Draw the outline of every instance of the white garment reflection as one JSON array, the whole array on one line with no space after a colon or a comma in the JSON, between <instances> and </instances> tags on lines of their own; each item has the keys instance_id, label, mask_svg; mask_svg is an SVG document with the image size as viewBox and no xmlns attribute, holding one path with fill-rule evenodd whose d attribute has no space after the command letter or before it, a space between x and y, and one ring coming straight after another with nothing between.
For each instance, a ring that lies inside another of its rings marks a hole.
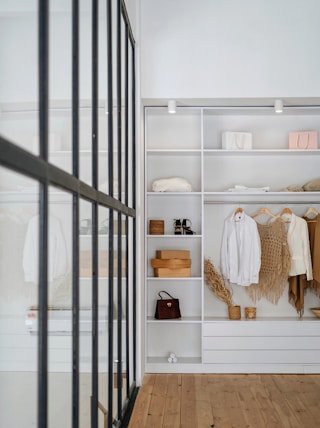
<instances>
[{"instance_id":1,"label":"white garment reflection","mask_svg":"<svg viewBox=\"0 0 320 428\"><path fill-rule=\"evenodd\" d=\"M65 241L59 220L55 216L50 216L49 220L48 237L48 248L49 252L48 257L48 281L51 282L67 273L68 269L67 252ZM39 216L37 215L29 220L23 251L23 265L25 281L36 283L38 282L38 254L39 242L38 238L39 234Z\"/></svg>"}]
</instances>

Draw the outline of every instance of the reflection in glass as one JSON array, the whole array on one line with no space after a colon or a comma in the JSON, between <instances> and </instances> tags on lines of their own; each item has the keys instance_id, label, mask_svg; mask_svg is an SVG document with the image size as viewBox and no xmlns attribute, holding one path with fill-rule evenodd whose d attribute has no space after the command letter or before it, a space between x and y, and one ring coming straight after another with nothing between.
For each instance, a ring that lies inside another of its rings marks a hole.
<instances>
[{"instance_id":1,"label":"reflection in glass","mask_svg":"<svg viewBox=\"0 0 320 428\"><path fill-rule=\"evenodd\" d=\"M99 265L98 292L98 308L99 330L99 355L98 366L99 410L99 427L104 427L103 423L105 418L104 409L108 409L108 366L109 344L108 324L109 302L109 233L110 229L109 224L109 218L110 214L108 209L100 207L99 211L98 244L99 259L98 260Z\"/></svg>"},{"instance_id":2,"label":"reflection in glass","mask_svg":"<svg viewBox=\"0 0 320 428\"><path fill-rule=\"evenodd\" d=\"M26 236L30 221L35 220L35 227L38 228L38 211L39 189L37 183L20 174L18 174L0 167L0 323L0 355L0 394L1 398L0 427L35 426L37 418L37 350L38 344L37 329L38 313L35 309L38 303L38 275L29 275L38 256L38 242L32 242L30 247L26 241Z\"/></svg>"},{"instance_id":3,"label":"reflection in glass","mask_svg":"<svg viewBox=\"0 0 320 428\"><path fill-rule=\"evenodd\" d=\"M67 427L71 426L72 370L72 273L71 265L72 245L72 195L50 186L49 191L48 243L48 360L48 427L60 426Z\"/></svg>"},{"instance_id":4,"label":"reflection in glass","mask_svg":"<svg viewBox=\"0 0 320 428\"><path fill-rule=\"evenodd\" d=\"M38 64L37 60L38 50L38 42L37 38L38 32L37 0L28 0L27 5L28 13L26 13L26 2L9 2L1 2L1 9L8 11L1 14L0 36L1 42L0 62L1 66L1 100L0 133L3 137L29 151L39 155L39 146L37 137L38 131ZM11 7L15 9L14 13L9 12Z\"/></svg>"},{"instance_id":5,"label":"reflection in glass","mask_svg":"<svg viewBox=\"0 0 320 428\"><path fill-rule=\"evenodd\" d=\"M85 428L91 425L91 403L90 403L92 392L92 347L91 343L92 325L91 321L92 317L92 224L92 206L88 201L80 200L80 211L79 218L80 222L79 239L79 292L80 312L79 316L80 326L80 335L79 339L80 353L80 407L80 426Z\"/></svg>"}]
</instances>

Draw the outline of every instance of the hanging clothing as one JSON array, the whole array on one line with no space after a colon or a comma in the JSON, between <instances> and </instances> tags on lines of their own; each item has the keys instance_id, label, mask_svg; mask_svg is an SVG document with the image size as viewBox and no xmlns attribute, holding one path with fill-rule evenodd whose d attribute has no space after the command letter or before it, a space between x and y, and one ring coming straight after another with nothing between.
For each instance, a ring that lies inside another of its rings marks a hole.
<instances>
[{"instance_id":1,"label":"hanging clothing","mask_svg":"<svg viewBox=\"0 0 320 428\"><path fill-rule=\"evenodd\" d=\"M301 318L304 311L304 297L308 286L307 281L311 281L313 277L310 244L308 226L306 220L291 213L291 221L288 230L288 241L291 255L292 265L290 273L288 295L288 300L296 309Z\"/></svg>"},{"instance_id":2,"label":"hanging clothing","mask_svg":"<svg viewBox=\"0 0 320 428\"><path fill-rule=\"evenodd\" d=\"M305 289L309 288L311 292L315 294L320 297L320 213L313 219L302 217L306 220L308 228L310 248L311 257L313 278L312 280L307 281L306 277L303 278L304 282L303 287Z\"/></svg>"},{"instance_id":3,"label":"hanging clothing","mask_svg":"<svg viewBox=\"0 0 320 428\"><path fill-rule=\"evenodd\" d=\"M261 266L259 274L259 283L256 285L251 285L245 289L253 301L255 302L263 297L272 303L277 304L284 291L287 284L291 265L291 260L287 238L286 226L283 220L277 218L272 222L265 225L257 223L258 230L261 242Z\"/></svg>"},{"instance_id":4,"label":"hanging clothing","mask_svg":"<svg viewBox=\"0 0 320 428\"><path fill-rule=\"evenodd\" d=\"M48 235L48 281L51 282L55 279L66 274L68 270L67 255L67 251L64 238L59 220L56 217L50 216L49 220ZM37 283L39 274L38 269L38 253L39 220L39 215L31 218L28 224L23 251L23 265L25 281Z\"/></svg>"},{"instance_id":5,"label":"hanging clothing","mask_svg":"<svg viewBox=\"0 0 320 428\"><path fill-rule=\"evenodd\" d=\"M301 274L303 275L298 275L290 277L289 280L288 298L291 305L295 307L300 317L302 317L304 310L304 297L306 293L307 287L306 274Z\"/></svg>"},{"instance_id":6,"label":"hanging clothing","mask_svg":"<svg viewBox=\"0 0 320 428\"><path fill-rule=\"evenodd\" d=\"M304 274L306 274L307 280L313 280L309 236L307 222L302 218L299 217L292 213L287 235L288 243L291 256L291 263L290 276L294 276Z\"/></svg>"},{"instance_id":7,"label":"hanging clothing","mask_svg":"<svg viewBox=\"0 0 320 428\"><path fill-rule=\"evenodd\" d=\"M236 216L233 214L229 217L225 219L221 247L221 252L220 267L222 276L227 280L233 283L243 286L248 286L251 284L259 282L259 273L261 262L261 244L256 222L244 212L240 212Z\"/></svg>"}]
</instances>

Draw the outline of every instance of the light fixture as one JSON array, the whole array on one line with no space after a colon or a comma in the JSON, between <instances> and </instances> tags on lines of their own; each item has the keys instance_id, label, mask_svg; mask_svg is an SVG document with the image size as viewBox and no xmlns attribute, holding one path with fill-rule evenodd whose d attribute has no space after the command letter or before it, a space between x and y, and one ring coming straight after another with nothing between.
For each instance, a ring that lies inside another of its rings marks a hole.
<instances>
[{"instance_id":1,"label":"light fixture","mask_svg":"<svg viewBox=\"0 0 320 428\"><path fill-rule=\"evenodd\" d=\"M175 112L176 114L176 101L174 100L169 100L168 103L168 113L174 114Z\"/></svg>"},{"instance_id":2,"label":"light fixture","mask_svg":"<svg viewBox=\"0 0 320 428\"><path fill-rule=\"evenodd\" d=\"M274 106L275 112L276 113L282 113L283 111L283 103L281 99L276 99L275 102Z\"/></svg>"}]
</instances>

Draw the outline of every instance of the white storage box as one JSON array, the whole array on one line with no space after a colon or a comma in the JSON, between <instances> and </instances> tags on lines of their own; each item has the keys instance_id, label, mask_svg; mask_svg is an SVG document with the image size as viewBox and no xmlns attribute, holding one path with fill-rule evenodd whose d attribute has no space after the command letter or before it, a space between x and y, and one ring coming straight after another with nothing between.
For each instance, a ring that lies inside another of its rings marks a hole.
<instances>
[{"instance_id":1,"label":"white storage box","mask_svg":"<svg viewBox=\"0 0 320 428\"><path fill-rule=\"evenodd\" d=\"M229 150L251 150L252 148L252 133L248 132L232 132L228 131L222 133L222 149Z\"/></svg>"}]
</instances>

